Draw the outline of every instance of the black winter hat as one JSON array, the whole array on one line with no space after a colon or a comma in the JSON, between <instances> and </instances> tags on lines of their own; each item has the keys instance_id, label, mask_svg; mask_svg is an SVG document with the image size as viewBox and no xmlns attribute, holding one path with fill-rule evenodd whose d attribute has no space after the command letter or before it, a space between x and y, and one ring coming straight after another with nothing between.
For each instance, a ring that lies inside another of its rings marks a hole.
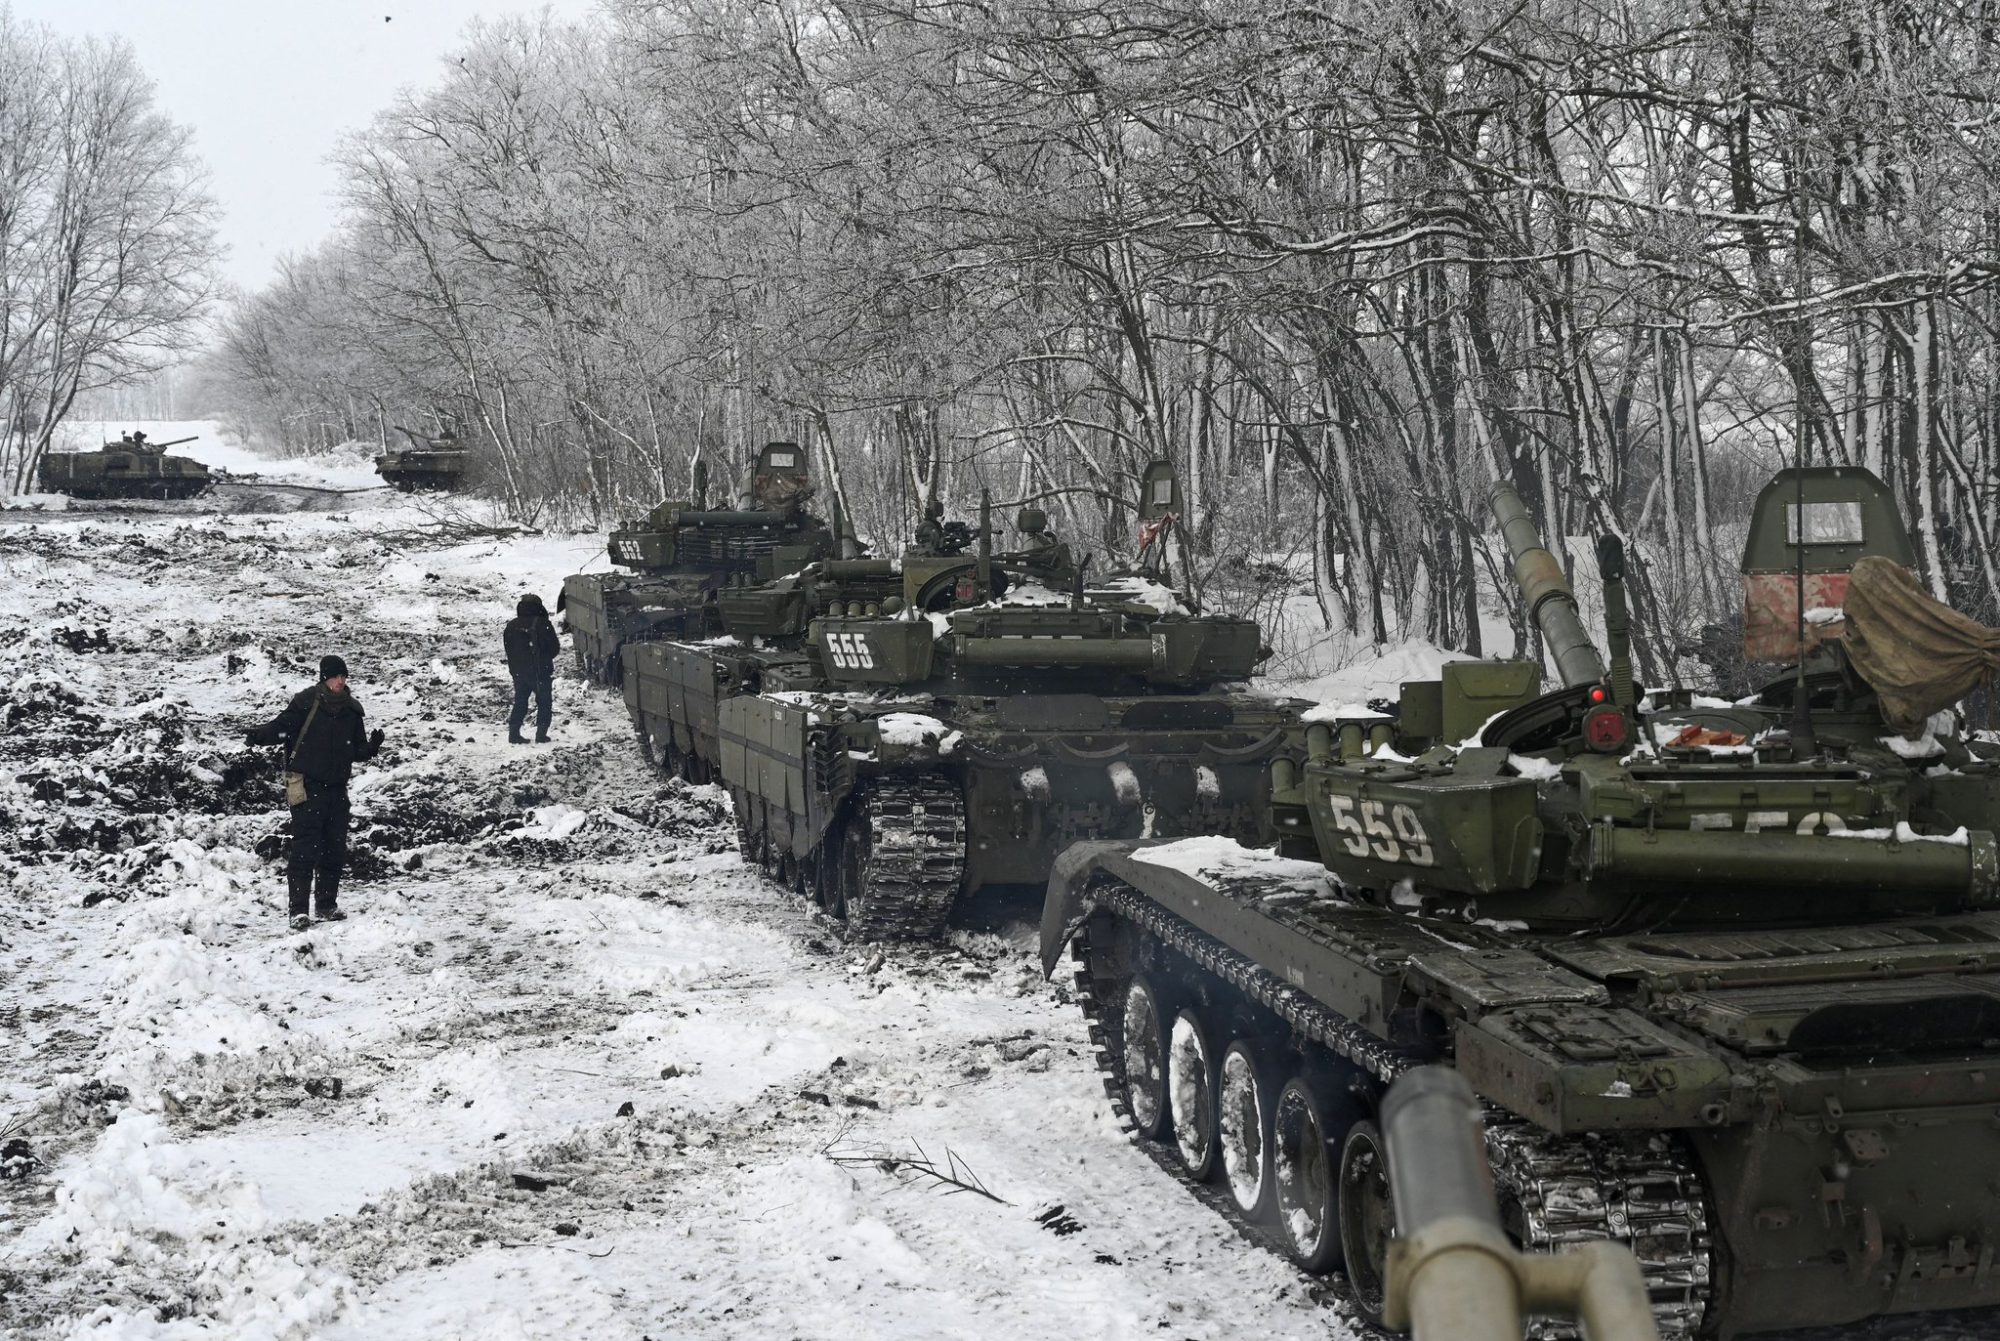
<instances>
[{"instance_id":1,"label":"black winter hat","mask_svg":"<svg viewBox=\"0 0 2000 1341\"><path fill-rule=\"evenodd\" d=\"M542 600L538 595L530 593L521 597L517 605L517 617L523 617L546 613Z\"/></svg>"},{"instance_id":2,"label":"black winter hat","mask_svg":"<svg viewBox=\"0 0 2000 1341\"><path fill-rule=\"evenodd\" d=\"M319 668L319 677L322 682L338 677L346 677L348 673L347 665L340 656L330 654L322 657Z\"/></svg>"}]
</instances>

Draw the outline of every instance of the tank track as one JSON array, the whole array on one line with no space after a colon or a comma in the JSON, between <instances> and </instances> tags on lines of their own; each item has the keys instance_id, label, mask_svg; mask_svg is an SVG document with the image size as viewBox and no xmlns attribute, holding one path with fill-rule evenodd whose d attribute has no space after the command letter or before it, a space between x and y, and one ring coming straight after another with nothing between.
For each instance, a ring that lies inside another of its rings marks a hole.
<instances>
[{"instance_id":1,"label":"tank track","mask_svg":"<svg viewBox=\"0 0 2000 1341\"><path fill-rule=\"evenodd\" d=\"M1640 1261L1661 1341L1686 1341L1700 1334L1711 1287L1709 1233L1706 1201L1695 1169L1677 1144L1660 1135L1637 1145L1591 1137L1552 1137L1519 1118L1489 1109L1485 1138L1497 1185L1521 1217L1510 1228L1528 1251L1546 1251L1607 1237L1627 1241ZM1537 1318L1526 1334L1537 1341L1573 1341L1581 1332L1571 1323Z\"/></svg>"},{"instance_id":2,"label":"tank track","mask_svg":"<svg viewBox=\"0 0 2000 1341\"><path fill-rule=\"evenodd\" d=\"M1701 1335L1711 1284L1707 1200L1693 1162L1679 1144L1660 1136L1635 1146L1602 1138L1553 1136L1502 1110L1488 1109L1487 1146L1499 1189L1519 1207L1521 1246L1535 1252L1599 1238L1629 1242L1641 1264L1661 1341L1692 1341ZM1271 1010L1300 1036L1317 1042L1386 1084L1422 1060L1366 1032L1120 881L1100 875L1085 892L1086 905L1134 924L1199 968ZM1109 1012L1115 1002L1115 979L1096 972L1086 923L1071 940L1076 990L1106 1093L1122 1126L1133 1127L1120 1079ZM1256 1241L1282 1253L1277 1237L1241 1220L1232 1201L1213 1186L1193 1184L1162 1146L1146 1152ZM1539 1341L1570 1341L1581 1334L1571 1323L1537 1318L1526 1335Z\"/></svg>"},{"instance_id":3,"label":"tank track","mask_svg":"<svg viewBox=\"0 0 2000 1341\"><path fill-rule=\"evenodd\" d=\"M866 896L849 901L847 930L849 937L865 940L936 940L941 936L962 884L967 843L963 798L955 779L934 774L911 778L881 778L872 783L860 798L870 838Z\"/></svg>"}]
</instances>

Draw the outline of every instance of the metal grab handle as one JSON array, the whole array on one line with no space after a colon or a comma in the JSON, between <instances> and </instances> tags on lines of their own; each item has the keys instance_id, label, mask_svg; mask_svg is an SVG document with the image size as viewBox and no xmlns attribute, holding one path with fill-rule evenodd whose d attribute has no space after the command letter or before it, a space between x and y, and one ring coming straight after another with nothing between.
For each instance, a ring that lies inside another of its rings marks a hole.
<instances>
[{"instance_id":1,"label":"metal grab handle","mask_svg":"<svg viewBox=\"0 0 2000 1341\"><path fill-rule=\"evenodd\" d=\"M1381 1111L1398 1235L1390 1247L1385 1320L1393 1327L1408 1327L1417 1341L1520 1341L1528 1314L1555 1314L1579 1318L1590 1341L1658 1341L1644 1279L1628 1246L1609 1241L1590 1242L1555 1254L1526 1254L1513 1247L1501 1229L1493 1182L1485 1151L1480 1104L1466 1079L1447 1067L1429 1065L1404 1073L1389 1090Z\"/></svg>"}]
</instances>

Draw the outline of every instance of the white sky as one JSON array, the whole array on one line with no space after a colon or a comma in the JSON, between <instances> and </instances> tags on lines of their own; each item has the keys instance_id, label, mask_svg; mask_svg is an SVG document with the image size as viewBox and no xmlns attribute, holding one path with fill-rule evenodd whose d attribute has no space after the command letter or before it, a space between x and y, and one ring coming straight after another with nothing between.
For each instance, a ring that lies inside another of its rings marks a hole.
<instances>
[{"instance_id":1,"label":"white sky","mask_svg":"<svg viewBox=\"0 0 2000 1341\"><path fill-rule=\"evenodd\" d=\"M129 0L11 0L15 16L73 35L121 35L133 44L141 64L156 82L158 101L169 117L192 128L223 212L222 237L231 249L223 273L246 290L263 285L280 254L306 250L329 233L335 220L337 176L327 161L343 132L363 127L399 88L429 83L471 19L541 9L535 0ZM551 0L547 7L563 17L581 16L594 8L594 0Z\"/></svg>"}]
</instances>

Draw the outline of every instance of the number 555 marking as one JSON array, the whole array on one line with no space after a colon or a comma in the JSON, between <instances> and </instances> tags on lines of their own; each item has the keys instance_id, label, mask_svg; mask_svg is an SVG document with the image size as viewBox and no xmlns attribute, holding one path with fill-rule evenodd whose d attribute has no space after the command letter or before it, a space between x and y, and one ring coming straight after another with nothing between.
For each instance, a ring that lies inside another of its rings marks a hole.
<instances>
[{"instance_id":1,"label":"number 555 marking","mask_svg":"<svg viewBox=\"0 0 2000 1341\"><path fill-rule=\"evenodd\" d=\"M845 669L873 669L875 664L870 646L863 634L848 632L836 632L828 635L829 648L835 667Z\"/></svg>"},{"instance_id":2,"label":"number 555 marking","mask_svg":"<svg viewBox=\"0 0 2000 1341\"><path fill-rule=\"evenodd\" d=\"M1336 794L1328 797L1335 825L1343 834L1342 845L1350 855L1387 862L1398 862L1427 867L1435 864L1435 854L1419 817L1411 805L1402 802L1387 807L1383 802L1368 800L1357 803L1354 797Z\"/></svg>"}]
</instances>

